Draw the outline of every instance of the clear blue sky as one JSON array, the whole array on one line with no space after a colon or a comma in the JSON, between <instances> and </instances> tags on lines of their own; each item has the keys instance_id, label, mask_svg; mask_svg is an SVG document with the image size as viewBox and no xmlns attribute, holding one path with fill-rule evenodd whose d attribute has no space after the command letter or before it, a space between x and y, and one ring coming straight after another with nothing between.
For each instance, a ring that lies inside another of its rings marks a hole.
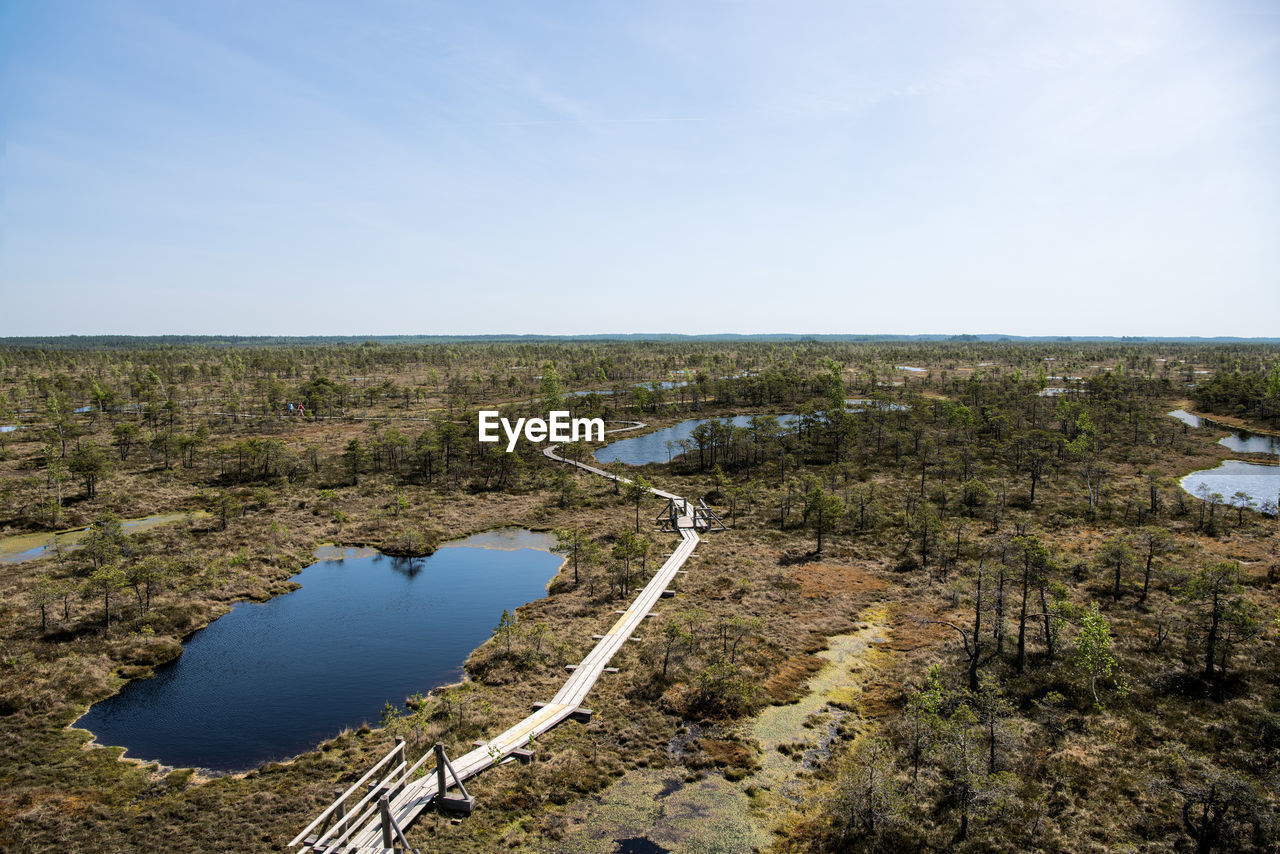
<instances>
[{"instance_id":1,"label":"clear blue sky","mask_svg":"<svg viewBox=\"0 0 1280 854\"><path fill-rule=\"evenodd\" d=\"M1280 335L1280 5L1272 0L1175 0L723 2L419 2L0 0L0 335L83 333L228 333L261 334L720 332Z\"/></svg>"}]
</instances>

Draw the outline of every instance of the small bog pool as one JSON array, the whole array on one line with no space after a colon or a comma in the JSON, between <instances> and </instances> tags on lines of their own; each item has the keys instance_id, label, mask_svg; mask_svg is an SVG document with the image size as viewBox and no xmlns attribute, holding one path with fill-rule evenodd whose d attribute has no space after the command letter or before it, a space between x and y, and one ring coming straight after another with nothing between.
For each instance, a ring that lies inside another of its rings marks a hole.
<instances>
[{"instance_id":1,"label":"small bog pool","mask_svg":"<svg viewBox=\"0 0 1280 854\"><path fill-rule=\"evenodd\" d=\"M1265 465L1225 459L1217 468L1192 472L1180 480L1181 488L1195 497L1205 497L1217 493L1227 505L1254 508L1274 516L1280 496L1280 466Z\"/></svg>"},{"instance_id":2,"label":"small bog pool","mask_svg":"<svg viewBox=\"0 0 1280 854\"><path fill-rule=\"evenodd\" d=\"M673 456L683 452L676 445L681 441L690 440L696 428L700 425L716 419L692 419L636 437L625 438L611 443L595 451L596 460L606 463L617 461L630 465L643 465L651 463L668 463ZM749 427L754 415L739 415L718 420L730 422L734 427ZM795 414L776 416L780 427L789 428L799 420Z\"/></svg>"},{"instance_id":3,"label":"small bog pool","mask_svg":"<svg viewBox=\"0 0 1280 854\"><path fill-rule=\"evenodd\" d=\"M1240 428L1233 427L1177 409L1166 414L1192 427L1212 426L1231 431L1231 435L1221 438L1218 443L1232 450L1243 453L1280 454L1280 436L1254 433Z\"/></svg>"},{"instance_id":4,"label":"small bog pool","mask_svg":"<svg viewBox=\"0 0 1280 854\"><path fill-rule=\"evenodd\" d=\"M14 535L0 539L0 564L21 562L38 559L49 553L58 544L69 551L77 548L89 529L84 527L64 531ZM192 512L156 514L142 518L121 520L121 528L128 533L147 530L157 526L204 518L209 515L207 511L197 510Z\"/></svg>"},{"instance_id":5,"label":"small bog pool","mask_svg":"<svg viewBox=\"0 0 1280 854\"><path fill-rule=\"evenodd\" d=\"M504 529L449 543L427 558L393 558L372 550L321 549L318 560L294 577L303 587L264 603L238 603L231 612L192 635L178 661L158 669L155 678L128 683L119 694L93 706L75 725L93 732L100 744L125 746L133 758L226 771L242 770L306 751L345 728L378 721L385 702L400 705L406 697L457 679L466 656L489 637L502 612L541 597L563 559L549 552L555 538L521 529Z\"/></svg>"},{"instance_id":6,"label":"small bog pool","mask_svg":"<svg viewBox=\"0 0 1280 854\"><path fill-rule=\"evenodd\" d=\"M1226 436L1219 440L1219 444L1241 453L1280 454L1280 437L1272 435L1255 434L1246 430L1234 429L1231 435Z\"/></svg>"}]
</instances>

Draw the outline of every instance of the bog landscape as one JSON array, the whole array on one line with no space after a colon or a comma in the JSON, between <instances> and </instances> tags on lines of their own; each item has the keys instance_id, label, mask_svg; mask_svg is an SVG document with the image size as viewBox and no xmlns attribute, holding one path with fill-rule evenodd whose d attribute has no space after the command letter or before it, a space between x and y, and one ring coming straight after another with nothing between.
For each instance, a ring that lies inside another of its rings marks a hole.
<instances>
[{"instance_id":1,"label":"bog landscape","mask_svg":"<svg viewBox=\"0 0 1280 854\"><path fill-rule=\"evenodd\" d=\"M1114 342L571 340L67 340L8 342L0 353L0 616L0 843L12 850L452 850L457 851L1270 850L1275 840L1275 777L1280 746L1277 627L1280 376L1276 345ZM479 442L481 409L515 420L560 411L605 421L604 442ZM436 744L449 762L439 790Z\"/></svg>"},{"instance_id":2,"label":"bog landscape","mask_svg":"<svg viewBox=\"0 0 1280 854\"><path fill-rule=\"evenodd\" d=\"M846 854L1236 854L1280 852L1280 4L1270 0L796 0L511 1L507 0L0 0L0 854Z\"/></svg>"}]
</instances>

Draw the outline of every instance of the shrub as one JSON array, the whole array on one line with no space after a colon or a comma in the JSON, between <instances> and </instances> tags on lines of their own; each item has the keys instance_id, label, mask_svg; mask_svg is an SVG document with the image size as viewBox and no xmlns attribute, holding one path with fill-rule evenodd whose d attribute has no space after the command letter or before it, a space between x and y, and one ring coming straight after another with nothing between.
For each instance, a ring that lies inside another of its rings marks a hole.
<instances>
[{"instance_id":1,"label":"shrub","mask_svg":"<svg viewBox=\"0 0 1280 854\"><path fill-rule=\"evenodd\" d=\"M696 687L689 697L688 713L704 717L735 717L752 712L760 703L760 689L743 676L738 668L724 660L709 666L698 674Z\"/></svg>"}]
</instances>

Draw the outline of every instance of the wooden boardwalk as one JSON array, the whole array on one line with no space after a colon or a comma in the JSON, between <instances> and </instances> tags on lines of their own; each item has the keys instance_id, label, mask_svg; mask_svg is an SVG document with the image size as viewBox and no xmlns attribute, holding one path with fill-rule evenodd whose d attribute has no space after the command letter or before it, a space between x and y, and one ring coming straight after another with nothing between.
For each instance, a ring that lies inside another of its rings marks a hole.
<instances>
[{"instance_id":1,"label":"wooden boardwalk","mask_svg":"<svg viewBox=\"0 0 1280 854\"><path fill-rule=\"evenodd\" d=\"M567 718L587 719L591 713L581 705L609 662L650 613L699 542L693 506L687 500L654 487L652 494L670 501L678 517L676 529L682 541L617 620L573 671L555 696L517 724L450 763L453 774L433 773L413 778L421 768L436 769L435 752L431 751L409 766L401 742L292 841L303 852L386 853L396 848L404 851L403 832L440 794L441 779L453 790L454 780L461 782L497 764L511 761L533 740ZM571 465L619 483L631 483L628 479L588 464L571 461L557 454L555 444L544 449L544 455L558 463ZM632 422L633 426L607 432L640 429L644 424ZM348 808L347 799L357 798Z\"/></svg>"}]
</instances>

